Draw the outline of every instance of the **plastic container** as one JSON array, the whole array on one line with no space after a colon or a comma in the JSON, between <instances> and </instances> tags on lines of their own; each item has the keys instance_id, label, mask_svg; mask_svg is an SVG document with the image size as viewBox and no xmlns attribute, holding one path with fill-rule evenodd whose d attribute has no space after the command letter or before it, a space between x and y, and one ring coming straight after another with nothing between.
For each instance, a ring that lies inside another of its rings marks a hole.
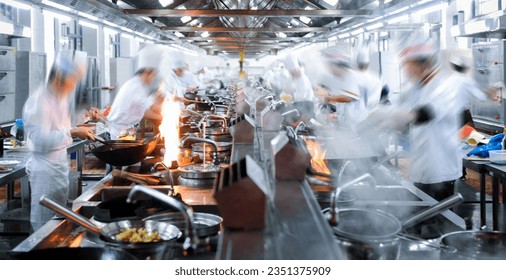
<instances>
[{"instance_id":1,"label":"plastic container","mask_svg":"<svg viewBox=\"0 0 506 280\"><path fill-rule=\"evenodd\" d=\"M506 164L506 150L491 150L490 152L489 150L490 162L498 164Z\"/></svg>"}]
</instances>

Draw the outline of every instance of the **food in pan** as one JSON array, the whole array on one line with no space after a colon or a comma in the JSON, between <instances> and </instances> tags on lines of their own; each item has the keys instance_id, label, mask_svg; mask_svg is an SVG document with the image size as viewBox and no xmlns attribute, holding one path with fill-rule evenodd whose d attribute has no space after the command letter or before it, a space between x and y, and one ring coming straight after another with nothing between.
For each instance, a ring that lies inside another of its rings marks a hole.
<instances>
[{"instance_id":1,"label":"food in pan","mask_svg":"<svg viewBox=\"0 0 506 280\"><path fill-rule=\"evenodd\" d=\"M157 231L154 231L150 233L145 229L143 228L133 228L122 231L118 234L115 235L115 239L120 241L124 241L134 243L142 243L157 242L161 240L161 239Z\"/></svg>"},{"instance_id":2,"label":"food in pan","mask_svg":"<svg viewBox=\"0 0 506 280\"><path fill-rule=\"evenodd\" d=\"M0 172L4 172L9 170L9 168L2 166L0 166Z\"/></svg>"}]
</instances>

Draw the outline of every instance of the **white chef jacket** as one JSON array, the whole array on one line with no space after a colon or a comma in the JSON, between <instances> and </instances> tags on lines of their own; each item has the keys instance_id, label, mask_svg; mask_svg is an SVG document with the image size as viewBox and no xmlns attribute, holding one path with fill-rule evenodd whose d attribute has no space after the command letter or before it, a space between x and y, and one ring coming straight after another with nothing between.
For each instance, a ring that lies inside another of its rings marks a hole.
<instances>
[{"instance_id":1,"label":"white chef jacket","mask_svg":"<svg viewBox=\"0 0 506 280\"><path fill-rule=\"evenodd\" d=\"M47 88L43 86L30 96L26 102L23 109L23 118L28 147L30 151L26 164L26 169L29 176L31 191L31 204L30 221L34 230L37 229L49 220L56 214L53 211L39 204L40 197L44 195L62 205L66 205L69 193L69 181L68 177L69 173L69 163L67 151L67 147L72 143L72 138L70 133L71 123L69 98L57 96Z\"/></svg>"},{"instance_id":2,"label":"white chef jacket","mask_svg":"<svg viewBox=\"0 0 506 280\"><path fill-rule=\"evenodd\" d=\"M345 95L354 99L355 100L347 103L335 103L338 123L345 126L352 127L365 119L367 115L366 105L363 96L363 89L360 88L361 83L359 77L355 71L349 69L345 75L346 76L341 77L330 74L324 75L319 85L325 87L329 92L331 96Z\"/></svg>"},{"instance_id":3,"label":"white chef jacket","mask_svg":"<svg viewBox=\"0 0 506 280\"><path fill-rule=\"evenodd\" d=\"M128 80L120 89L113 103L109 114L107 118L111 125L110 129L111 139L117 139L120 135L121 131L133 127L140 122L143 117L145 112L154 102L154 97L150 95L151 87L142 83L140 76L136 75Z\"/></svg>"},{"instance_id":4,"label":"white chef jacket","mask_svg":"<svg viewBox=\"0 0 506 280\"><path fill-rule=\"evenodd\" d=\"M463 73L454 72L448 81L448 83L458 88L455 91L456 96L455 98L457 102L462 102L462 106L466 109L470 108L473 101L477 100L478 101L483 102L487 100L487 96L478 86L475 80Z\"/></svg>"},{"instance_id":5,"label":"white chef jacket","mask_svg":"<svg viewBox=\"0 0 506 280\"><path fill-rule=\"evenodd\" d=\"M432 79L426 79L427 82L423 82L416 85L409 91L406 101L401 105L406 106L411 110L423 105L429 105L433 111L435 116L433 120L421 125L410 125L410 134L412 161L410 174L410 178L413 182L426 184L430 184L459 179L462 175L462 158L460 150L459 130L460 120L460 114L462 111L462 103L455 101L455 88L452 84L448 83L448 77L444 75L436 70L433 74Z\"/></svg>"}]
</instances>

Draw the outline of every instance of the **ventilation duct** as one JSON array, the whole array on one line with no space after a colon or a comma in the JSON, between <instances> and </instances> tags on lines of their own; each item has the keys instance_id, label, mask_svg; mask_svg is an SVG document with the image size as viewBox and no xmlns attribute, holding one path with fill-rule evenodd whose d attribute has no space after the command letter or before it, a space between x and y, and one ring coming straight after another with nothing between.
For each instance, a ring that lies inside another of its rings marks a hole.
<instances>
[{"instance_id":1,"label":"ventilation duct","mask_svg":"<svg viewBox=\"0 0 506 280\"><path fill-rule=\"evenodd\" d=\"M269 10L273 8L277 4L278 0L214 0L214 3L217 9L226 10L235 10L239 9L244 10ZM220 20L226 27L239 28L258 28L263 27L268 18L266 17L242 17L224 16L220 16ZM248 32L244 33L238 32L230 32L231 36L238 37L255 37L257 32Z\"/></svg>"}]
</instances>

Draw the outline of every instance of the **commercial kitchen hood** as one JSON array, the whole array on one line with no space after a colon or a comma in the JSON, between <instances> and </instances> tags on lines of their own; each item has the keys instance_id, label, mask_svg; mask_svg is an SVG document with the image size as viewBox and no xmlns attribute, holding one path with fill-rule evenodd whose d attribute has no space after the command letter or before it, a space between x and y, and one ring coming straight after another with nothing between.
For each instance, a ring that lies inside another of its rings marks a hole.
<instances>
[{"instance_id":1,"label":"commercial kitchen hood","mask_svg":"<svg viewBox=\"0 0 506 280\"><path fill-rule=\"evenodd\" d=\"M485 15L479 16L473 19L461 24L451 27L450 32L452 36L457 37L471 37L494 38L506 38L506 15L505 11L498 11Z\"/></svg>"},{"instance_id":2,"label":"commercial kitchen hood","mask_svg":"<svg viewBox=\"0 0 506 280\"><path fill-rule=\"evenodd\" d=\"M0 34L8 36L12 38L30 38L31 36L31 28L28 27L18 23L8 22L9 21L0 20Z\"/></svg>"}]
</instances>

